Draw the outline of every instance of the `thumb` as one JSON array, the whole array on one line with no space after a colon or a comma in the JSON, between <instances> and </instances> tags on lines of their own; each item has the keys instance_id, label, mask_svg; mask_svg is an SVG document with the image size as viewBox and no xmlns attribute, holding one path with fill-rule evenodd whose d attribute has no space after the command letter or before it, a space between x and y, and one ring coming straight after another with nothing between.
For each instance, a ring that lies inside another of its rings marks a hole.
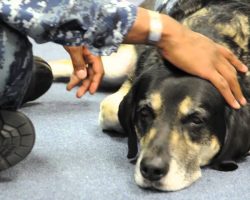
<instances>
[{"instance_id":1,"label":"thumb","mask_svg":"<svg viewBox=\"0 0 250 200\"><path fill-rule=\"evenodd\" d=\"M81 80L84 80L87 76L87 72L86 68L81 69L77 70L75 69L70 78L70 80L67 85L67 90L69 90L70 92L70 90L81 82Z\"/></svg>"},{"instance_id":2,"label":"thumb","mask_svg":"<svg viewBox=\"0 0 250 200\"><path fill-rule=\"evenodd\" d=\"M70 55L74 70L74 74L77 78L82 80L86 78L87 76L87 74L86 63L82 54L82 47L68 47L67 49Z\"/></svg>"},{"instance_id":3,"label":"thumb","mask_svg":"<svg viewBox=\"0 0 250 200\"><path fill-rule=\"evenodd\" d=\"M76 69L75 68L74 72L77 77L78 78L82 80L86 78L87 76L87 72L86 68L84 68L78 69L80 68Z\"/></svg>"}]
</instances>

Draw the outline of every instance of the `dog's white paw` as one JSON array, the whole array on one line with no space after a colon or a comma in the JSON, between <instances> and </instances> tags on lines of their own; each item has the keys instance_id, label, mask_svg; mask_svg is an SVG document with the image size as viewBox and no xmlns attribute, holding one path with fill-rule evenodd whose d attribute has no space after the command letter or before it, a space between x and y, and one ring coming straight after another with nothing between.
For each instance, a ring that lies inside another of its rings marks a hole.
<instances>
[{"instance_id":1,"label":"dog's white paw","mask_svg":"<svg viewBox=\"0 0 250 200\"><path fill-rule=\"evenodd\" d=\"M99 123L102 129L103 130L110 131L123 132L123 130L119 122L118 115L118 113L119 105L122 99L118 92L108 96L101 102L100 106L99 119Z\"/></svg>"}]
</instances>

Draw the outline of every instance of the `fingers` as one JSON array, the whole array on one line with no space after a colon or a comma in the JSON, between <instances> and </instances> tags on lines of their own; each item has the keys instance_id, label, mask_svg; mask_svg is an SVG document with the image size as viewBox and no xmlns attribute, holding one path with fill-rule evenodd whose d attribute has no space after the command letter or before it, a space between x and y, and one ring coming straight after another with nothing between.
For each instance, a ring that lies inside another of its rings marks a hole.
<instances>
[{"instance_id":1,"label":"fingers","mask_svg":"<svg viewBox=\"0 0 250 200\"><path fill-rule=\"evenodd\" d=\"M68 46L70 47L65 46L64 48L67 50L70 55L74 70L75 75L80 79L85 79L87 75L86 66L86 64L83 56L82 55L82 47L78 46Z\"/></svg>"},{"instance_id":2,"label":"fingers","mask_svg":"<svg viewBox=\"0 0 250 200\"><path fill-rule=\"evenodd\" d=\"M104 72L103 66L102 64L101 57L97 56L95 56L85 47L75 47L69 46L71 47L64 46L64 47L68 52L70 55L74 69L74 71L67 86L67 90L70 90L77 85L81 84L82 85L78 88L76 96L80 98L81 97L88 91L92 94L96 92L99 86L103 76Z\"/></svg>"},{"instance_id":3,"label":"fingers","mask_svg":"<svg viewBox=\"0 0 250 200\"><path fill-rule=\"evenodd\" d=\"M103 70L102 66L88 67L88 78L82 81L82 85L79 88L77 92L77 97L79 98L83 96L88 90L90 94L94 94L97 90L99 86L103 76Z\"/></svg>"},{"instance_id":4,"label":"fingers","mask_svg":"<svg viewBox=\"0 0 250 200\"><path fill-rule=\"evenodd\" d=\"M225 59L225 64L218 69L219 73L225 78L228 83L229 86L235 98L241 105L245 105L246 104L246 100L243 95L240 85L237 78L237 72L233 66L228 62Z\"/></svg>"},{"instance_id":5,"label":"fingers","mask_svg":"<svg viewBox=\"0 0 250 200\"><path fill-rule=\"evenodd\" d=\"M102 62L100 57L95 57L96 61L92 63L92 68L90 68L91 73L93 73L93 77L91 81L91 84L89 90L90 94L94 94L97 90L100 84L104 74L104 70Z\"/></svg>"},{"instance_id":6,"label":"fingers","mask_svg":"<svg viewBox=\"0 0 250 200\"><path fill-rule=\"evenodd\" d=\"M90 94L94 94L97 90L100 84L104 74L104 70L101 58L102 57L94 56L86 49L82 52L84 52L85 58L89 64L87 71L88 71L88 76L87 80L89 81L83 81L83 85L79 88L81 92L77 93L80 95L81 93L81 96L86 93L87 89L88 90Z\"/></svg>"},{"instance_id":7,"label":"fingers","mask_svg":"<svg viewBox=\"0 0 250 200\"><path fill-rule=\"evenodd\" d=\"M238 102L235 98L230 88L230 86L227 81L220 73L216 72L211 76L210 80L223 96L228 104L232 107L236 109L238 109L240 108L240 104Z\"/></svg>"},{"instance_id":8,"label":"fingers","mask_svg":"<svg viewBox=\"0 0 250 200\"><path fill-rule=\"evenodd\" d=\"M66 89L69 91L73 88L80 83L81 79L80 79L73 73L70 78L70 80L67 85Z\"/></svg>"},{"instance_id":9,"label":"fingers","mask_svg":"<svg viewBox=\"0 0 250 200\"><path fill-rule=\"evenodd\" d=\"M211 81L223 96L230 106L234 108L240 108L240 104L245 105L246 101L242 94L242 93L237 77L236 71L245 72L247 71L247 67L228 49L218 44L214 43L214 41L198 33L190 31L189 29L180 29L180 32L174 32L177 34L170 35L170 37L162 39L158 47L162 50L162 55L168 60L176 66L185 71L189 73Z\"/></svg>"},{"instance_id":10,"label":"fingers","mask_svg":"<svg viewBox=\"0 0 250 200\"><path fill-rule=\"evenodd\" d=\"M82 83L82 84L78 89L76 95L79 99L81 97L88 91L91 81L89 79L85 79Z\"/></svg>"},{"instance_id":11,"label":"fingers","mask_svg":"<svg viewBox=\"0 0 250 200\"><path fill-rule=\"evenodd\" d=\"M230 63L239 71L244 73L248 71L248 67L239 60L230 50L222 46L217 44L218 47L222 54L229 62Z\"/></svg>"},{"instance_id":12,"label":"fingers","mask_svg":"<svg viewBox=\"0 0 250 200\"><path fill-rule=\"evenodd\" d=\"M82 83L79 87L77 91L76 96L79 98L83 96L86 92L87 90L88 92L91 82L91 81L93 77L93 71L92 73L90 69L88 73L88 78L87 78L83 80L79 79L74 73L71 75L69 83L67 85L67 90L69 91L73 88L81 83Z\"/></svg>"},{"instance_id":13,"label":"fingers","mask_svg":"<svg viewBox=\"0 0 250 200\"><path fill-rule=\"evenodd\" d=\"M90 84L89 90L90 94L94 94L97 90L100 84L102 78L102 74L95 74L93 77L92 81L91 82L91 86Z\"/></svg>"},{"instance_id":14,"label":"fingers","mask_svg":"<svg viewBox=\"0 0 250 200\"><path fill-rule=\"evenodd\" d=\"M87 76L87 70L85 69L81 69L79 70L75 70L74 72L77 77L82 80L86 78Z\"/></svg>"},{"instance_id":15,"label":"fingers","mask_svg":"<svg viewBox=\"0 0 250 200\"><path fill-rule=\"evenodd\" d=\"M225 59L223 58L220 63L222 63L217 68L217 72L216 70L211 77L210 81L212 82L221 93L224 97L225 99L233 108L238 109L240 108L240 104L243 105L247 103L245 98L244 97L239 83L237 77L237 72L233 66Z\"/></svg>"}]
</instances>

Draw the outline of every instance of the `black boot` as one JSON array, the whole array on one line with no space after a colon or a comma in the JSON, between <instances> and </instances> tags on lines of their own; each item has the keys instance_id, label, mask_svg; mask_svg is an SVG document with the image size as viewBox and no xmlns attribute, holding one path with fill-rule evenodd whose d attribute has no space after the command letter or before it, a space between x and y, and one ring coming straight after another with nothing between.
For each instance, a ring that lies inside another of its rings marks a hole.
<instances>
[{"instance_id":1,"label":"black boot","mask_svg":"<svg viewBox=\"0 0 250 200\"><path fill-rule=\"evenodd\" d=\"M31 121L23 114L17 111L0 110L0 171L7 169L12 166L23 160L31 151L33 147L35 139L35 131Z\"/></svg>"},{"instance_id":2,"label":"black boot","mask_svg":"<svg viewBox=\"0 0 250 200\"><path fill-rule=\"evenodd\" d=\"M48 90L51 86L53 81L53 76L51 68L47 62L42 59L38 57L34 56L34 66L33 68L31 80L28 88L23 100L22 104L23 104L29 101L32 101L38 98L48 91Z\"/></svg>"}]
</instances>

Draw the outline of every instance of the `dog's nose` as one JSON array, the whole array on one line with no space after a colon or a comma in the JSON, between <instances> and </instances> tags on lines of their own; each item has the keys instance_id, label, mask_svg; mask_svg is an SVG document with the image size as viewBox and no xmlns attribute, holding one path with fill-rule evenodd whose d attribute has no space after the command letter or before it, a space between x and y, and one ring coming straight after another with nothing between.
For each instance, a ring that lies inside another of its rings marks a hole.
<instances>
[{"instance_id":1,"label":"dog's nose","mask_svg":"<svg viewBox=\"0 0 250 200\"><path fill-rule=\"evenodd\" d=\"M157 181L159 180L166 175L169 167L168 168L168 164L163 161L164 160L158 157L152 159L148 158L143 158L140 164L140 170L143 177L151 181Z\"/></svg>"}]
</instances>

